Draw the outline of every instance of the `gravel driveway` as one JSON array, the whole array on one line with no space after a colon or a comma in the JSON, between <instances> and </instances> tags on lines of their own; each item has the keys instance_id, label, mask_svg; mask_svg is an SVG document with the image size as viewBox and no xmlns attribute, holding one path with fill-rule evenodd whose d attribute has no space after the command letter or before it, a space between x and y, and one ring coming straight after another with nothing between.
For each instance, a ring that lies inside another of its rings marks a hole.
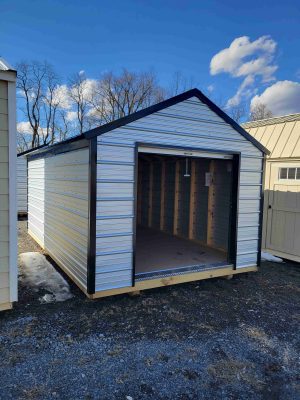
<instances>
[{"instance_id":1,"label":"gravel driveway","mask_svg":"<svg viewBox=\"0 0 300 400\"><path fill-rule=\"evenodd\" d=\"M9 399L174 399L300 399L299 333L300 305L300 273L299 264L289 263L282 264L264 263L258 273L238 275L231 280L215 279L144 291L138 298L123 295L97 300L87 300L75 286L70 286L75 297L63 303L39 304L37 293L32 293L24 287L20 287L19 302L12 311L0 313L0 399ZM19 251L37 251L38 247L26 234L26 221L21 221Z\"/></svg>"}]
</instances>

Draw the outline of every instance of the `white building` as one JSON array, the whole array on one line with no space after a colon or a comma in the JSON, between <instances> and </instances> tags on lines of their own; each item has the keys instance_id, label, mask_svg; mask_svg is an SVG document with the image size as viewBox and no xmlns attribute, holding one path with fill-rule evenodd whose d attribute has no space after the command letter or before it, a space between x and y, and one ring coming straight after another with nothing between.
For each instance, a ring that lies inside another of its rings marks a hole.
<instances>
[{"instance_id":1,"label":"white building","mask_svg":"<svg viewBox=\"0 0 300 400\"><path fill-rule=\"evenodd\" d=\"M262 168L266 149L207 98L198 89L194 89L121 119L92 130L78 137L38 151L28 155L28 231L57 263L90 298L94 298L184 282L252 271L256 271L260 263L260 249L262 210Z\"/></svg>"},{"instance_id":2,"label":"white building","mask_svg":"<svg viewBox=\"0 0 300 400\"><path fill-rule=\"evenodd\" d=\"M16 223L17 219L16 198L16 71L11 68L6 61L0 58L0 310L8 309L12 307L12 303L17 300L17 228Z\"/></svg>"}]
</instances>

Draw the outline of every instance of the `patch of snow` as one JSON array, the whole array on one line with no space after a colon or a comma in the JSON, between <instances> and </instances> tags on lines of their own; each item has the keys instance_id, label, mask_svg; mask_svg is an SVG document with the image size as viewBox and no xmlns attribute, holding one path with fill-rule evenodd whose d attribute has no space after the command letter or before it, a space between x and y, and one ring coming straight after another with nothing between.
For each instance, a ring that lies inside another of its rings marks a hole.
<instances>
[{"instance_id":1,"label":"patch of snow","mask_svg":"<svg viewBox=\"0 0 300 400\"><path fill-rule=\"evenodd\" d=\"M261 259L265 261L267 261L279 263L283 262L283 260L282 259L271 254L266 252L261 252Z\"/></svg>"},{"instance_id":2,"label":"patch of snow","mask_svg":"<svg viewBox=\"0 0 300 400\"><path fill-rule=\"evenodd\" d=\"M19 264L21 268L21 274L20 279L23 283L25 285L32 288L36 293L41 289L50 292L39 298L41 303L61 302L73 297L70 291L69 285L65 280L55 269L42 253L36 252L27 252L19 255Z\"/></svg>"}]
</instances>

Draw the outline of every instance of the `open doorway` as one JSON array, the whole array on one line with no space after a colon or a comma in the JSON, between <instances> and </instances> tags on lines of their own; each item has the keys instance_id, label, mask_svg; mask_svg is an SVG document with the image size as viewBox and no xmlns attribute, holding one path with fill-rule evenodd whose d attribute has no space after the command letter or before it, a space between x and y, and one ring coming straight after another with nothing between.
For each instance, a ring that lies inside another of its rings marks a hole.
<instances>
[{"instance_id":1,"label":"open doorway","mask_svg":"<svg viewBox=\"0 0 300 400\"><path fill-rule=\"evenodd\" d=\"M232 159L217 159L146 153L141 152L138 156L138 173L137 190L135 275L137 279L146 279L151 277L169 275L204 269L215 268L229 265L229 232L232 189Z\"/></svg>"}]
</instances>

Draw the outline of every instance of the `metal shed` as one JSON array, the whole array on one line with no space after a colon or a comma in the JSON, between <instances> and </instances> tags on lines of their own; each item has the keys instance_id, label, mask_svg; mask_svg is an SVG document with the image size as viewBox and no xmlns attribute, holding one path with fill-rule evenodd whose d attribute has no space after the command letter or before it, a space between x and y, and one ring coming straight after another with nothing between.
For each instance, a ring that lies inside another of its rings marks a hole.
<instances>
[{"instance_id":1,"label":"metal shed","mask_svg":"<svg viewBox=\"0 0 300 400\"><path fill-rule=\"evenodd\" d=\"M16 71L11 68L7 62L0 58L0 311L12 308L13 302L17 300L17 234L16 187Z\"/></svg>"},{"instance_id":2,"label":"metal shed","mask_svg":"<svg viewBox=\"0 0 300 400\"><path fill-rule=\"evenodd\" d=\"M95 129L75 138L28 155L28 231L58 264L90 298L94 298L191 281L252 271L256 271L260 263L260 248L262 208L262 172L264 156L266 149L215 105L196 88L136 113Z\"/></svg>"},{"instance_id":3,"label":"metal shed","mask_svg":"<svg viewBox=\"0 0 300 400\"><path fill-rule=\"evenodd\" d=\"M18 214L27 214L27 159L25 155L19 155L18 153L17 162L17 208Z\"/></svg>"},{"instance_id":4,"label":"metal shed","mask_svg":"<svg viewBox=\"0 0 300 400\"><path fill-rule=\"evenodd\" d=\"M28 191L27 184L27 156L31 153L36 151L46 146L47 145L42 145L35 148L26 150L17 154L17 165L16 169L17 183L17 211L19 215L26 215L27 213Z\"/></svg>"},{"instance_id":5,"label":"metal shed","mask_svg":"<svg viewBox=\"0 0 300 400\"><path fill-rule=\"evenodd\" d=\"M284 116L250 122L242 126L257 140L269 149L270 153L266 159L264 186L265 200L263 226L262 245L263 249L278 256L300 262L300 114L293 114Z\"/></svg>"}]
</instances>

